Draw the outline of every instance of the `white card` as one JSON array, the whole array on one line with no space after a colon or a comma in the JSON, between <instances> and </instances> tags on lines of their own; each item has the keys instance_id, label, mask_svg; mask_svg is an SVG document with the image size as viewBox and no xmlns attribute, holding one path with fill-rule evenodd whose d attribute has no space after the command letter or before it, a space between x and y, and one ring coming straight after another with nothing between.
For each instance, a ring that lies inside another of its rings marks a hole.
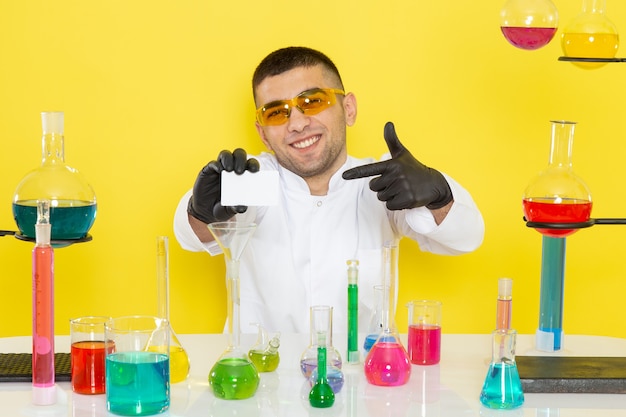
<instances>
[{"instance_id":1,"label":"white card","mask_svg":"<svg viewBox=\"0 0 626 417\"><path fill-rule=\"evenodd\" d=\"M221 204L224 206L234 206L238 205L249 206L265 206L276 205L278 201L279 180L278 171L268 171L259 171L255 173L247 171L240 175L233 172L222 171L221 176Z\"/></svg>"}]
</instances>

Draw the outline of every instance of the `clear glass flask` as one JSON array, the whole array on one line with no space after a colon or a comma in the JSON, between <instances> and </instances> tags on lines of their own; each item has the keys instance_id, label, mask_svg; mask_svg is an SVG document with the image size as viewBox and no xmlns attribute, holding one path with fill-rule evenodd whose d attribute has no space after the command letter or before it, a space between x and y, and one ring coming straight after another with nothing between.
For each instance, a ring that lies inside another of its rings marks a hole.
<instances>
[{"instance_id":1,"label":"clear glass flask","mask_svg":"<svg viewBox=\"0 0 626 417\"><path fill-rule=\"evenodd\" d=\"M520 407L524 402L524 396L521 382L515 359L516 338L517 332L511 328L506 330L495 330L492 334L492 358L480 395L480 401L486 407L493 409L514 409Z\"/></svg>"},{"instance_id":2,"label":"clear glass flask","mask_svg":"<svg viewBox=\"0 0 626 417\"><path fill-rule=\"evenodd\" d=\"M374 295L376 302L374 309L372 311L363 345L363 348L366 354L367 354L380 335L383 329L383 312L382 308L383 304L384 289L383 285L374 285Z\"/></svg>"},{"instance_id":3,"label":"clear glass flask","mask_svg":"<svg viewBox=\"0 0 626 417\"><path fill-rule=\"evenodd\" d=\"M338 350L333 346L332 337L332 317L333 307L324 305L310 306L310 344L301 355L300 364L301 372L309 381L312 386L315 383L319 374L317 371L318 361L318 350L320 341L319 334L325 334L324 341L326 350L327 364L326 374L328 382L335 393L339 392L343 386L344 382L344 376L342 370L342 358Z\"/></svg>"},{"instance_id":4,"label":"clear glass flask","mask_svg":"<svg viewBox=\"0 0 626 417\"><path fill-rule=\"evenodd\" d=\"M523 200L523 209L525 218L530 222L551 223L576 223L589 221L591 215L592 203L591 193L585 182L574 172L572 164L572 156L574 136L576 122L566 121L551 121L551 144L549 164L547 168L539 172L531 181L524 191ZM565 237L574 233L579 229L545 229L537 228L539 232L546 236L555 237Z\"/></svg>"},{"instance_id":5,"label":"clear glass flask","mask_svg":"<svg viewBox=\"0 0 626 417\"><path fill-rule=\"evenodd\" d=\"M561 46L565 57L588 58L614 58L619 48L619 35L616 27L610 19L605 15L606 5L606 0L583 0L582 12L569 22L563 31L561 41ZM607 62L583 62L571 61L575 65L584 69L595 69L604 66Z\"/></svg>"},{"instance_id":6,"label":"clear glass flask","mask_svg":"<svg viewBox=\"0 0 626 417\"><path fill-rule=\"evenodd\" d=\"M546 45L553 39L558 27L558 11L554 4L549 0L508 0L500 11L500 20L501 30L504 36L510 44L518 48L526 50L536 50Z\"/></svg>"},{"instance_id":7,"label":"clear glass flask","mask_svg":"<svg viewBox=\"0 0 626 417\"><path fill-rule=\"evenodd\" d=\"M229 400L244 399L252 397L258 388L260 380L257 369L248 357L247 353L240 348L240 309L239 264L240 257L256 227L255 223L239 223L235 221L208 224L208 228L223 251L226 264L227 301L229 345L212 368L208 377L209 383L216 397Z\"/></svg>"},{"instance_id":8,"label":"clear glass flask","mask_svg":"<svg viewBox=\"0 0 626 417\"><path fill-rule=\"evenodd\" d=\"M411 365L407 351L402 344L396 329L394 319L398 264L398 245L396 241L386 243L383 248L383 289L384 293L383 302L383 330L369 352L365 360L364 369L366 378L370 384L382 386L400 386L408 382L411 372Z\"/></svg>"},{"instance_id":9,"label":"clear glass flask","mask_svg":"<svg viewBox=\"0 0 626 417\"><path fill-rule=\"evenodd\" d=\"M91 186L79 172L65 163L64 144L64 112L43 112L41 116L43 133L42 140L42 162L40 167L29 172L18 185L14 194L12 208L15 221L19 230L19 235L27 239L35 239L35 225L37 218L37 200L50 200L51 241L55 247L65 246L57 242L66 241L70 242L84 239L94 223L96 215L96 196Z\"/></svg>"},{"instance_id":10,"label":"clear glass flask","mask_svg":"<svg viewBox=\"0 0 626 417\"><path fill-rule=\"evenodd\" d=\"M270 338L261 324L255 323L258 327L258 335L256 343L248 352L248 356L259 372L272 372L276 370L280 362L279 348L280 346L280 333L276 333Z\"/></svg>"},{"instance_id":11,"label":"clear glass flask","mask_svg":"<svg viewBox=\"0 0 626 417\"><path fill-rule=\"evenodd\" d=\"M170 327L170 343L169 350L170 382L175 383L184 381L188 376L190 368L190 364L188 354L178 339L171 325L169 314L169 240L167 236L157 236L157 295L158 317L166 319Z\"/></svg>"}]
</instances>

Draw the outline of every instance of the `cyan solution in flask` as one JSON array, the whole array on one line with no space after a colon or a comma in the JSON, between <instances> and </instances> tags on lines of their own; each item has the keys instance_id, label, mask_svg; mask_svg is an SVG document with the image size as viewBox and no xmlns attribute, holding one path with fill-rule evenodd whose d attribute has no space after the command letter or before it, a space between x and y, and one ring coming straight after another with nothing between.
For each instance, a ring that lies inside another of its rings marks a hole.
<instances>
[{"instance_id":1,"label":"cyan solution in flask","mask_svg":"<svg viewBox=\"0 0 626 417\"><path fill-rule=\"evenodd\" d=\"M492 360L489 367L480 396L480 400L483 405L492 409L514 409L520 407L524 402L524 396L521 382L515 359L516 330L511 329L505 330L495 330L492 334L493 339L492 354Z\"/></svg>"},{"instance_id":2,"label":"cyan solution in flask","mask_svg":"<svg viewBox=\"0 0 626 417\"><path fill-rule=\"evenodd\" d=\"M20 234L26 238L35 238L35 226L37 215L37 200L50 200L50 221L52 225L51 236L51 241L72 240L77 240L85 237L95 221L96 213L96 198L93 189L79 172L65 163L64 150L64 112L43 112L41 116L43 133L42 142L42 161L40 166L27 174L17 186L13 199L13 215Z\"/></svg>"},{"instance_id":3,"label":"cyan solution in flask","mask_svg":"<svg viewBox=\"0 0 626 417\"><path fill-rule=\"evenodd\" d=\"M383 330L382 316L383 316L382 306L383 302L382 298L384 294L383 285L374 285L374 295L376 302L374 309L371 314L366 336L364 339L363 348L366 354L369 352Z\"/></svg>"},{"instance_id":4,"label":"cyan solution in flask","mask_svg":"<svg viewBox=\"0 0 626 417\"><path fill-rule=\"evenodd\" d=\"M343 372L338 368L327 364L326 369L326 379L332 390L336 394L340 392L343 387L345 380ZM309 377L308 380L311 387L319 380L319 374L318 370L316 366Z\"/></svg>"}]
</instances>

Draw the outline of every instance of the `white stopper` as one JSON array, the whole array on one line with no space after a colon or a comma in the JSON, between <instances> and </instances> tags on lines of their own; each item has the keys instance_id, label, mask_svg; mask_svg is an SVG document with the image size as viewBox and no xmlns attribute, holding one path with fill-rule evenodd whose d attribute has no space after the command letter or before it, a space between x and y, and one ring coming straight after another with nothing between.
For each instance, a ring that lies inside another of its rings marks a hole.
<instances>
[{"instance_id":1,"label":"white stopper","mask_svg":"<svg viewBox=\"0 0 626 417\"><path fill-rule=\"evenodd\" d=\"M499 278L498 283L498 290L499 298L511 298L512 296L512 287L513 283L512 279L508 278Z\"/></svg>"},{"instance_id":2,"label":"white stopper","mask_svg":"<svg viewBox=\"0 0 626 417\"><path fill-rule=\"evenodd\" d=\"M43 134L64 134L64 113L56 111L54 112L41 112Z\"/></svg>"}]
</instances>

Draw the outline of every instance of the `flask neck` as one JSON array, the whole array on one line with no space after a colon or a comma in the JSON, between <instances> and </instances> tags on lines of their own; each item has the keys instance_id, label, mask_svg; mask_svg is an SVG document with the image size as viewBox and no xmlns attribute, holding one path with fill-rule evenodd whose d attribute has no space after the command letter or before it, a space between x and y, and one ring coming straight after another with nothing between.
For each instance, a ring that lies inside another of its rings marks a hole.
<instances>
[{"instance_id":1,"label":"flask neck","mask_svg":"<svg viewBox=\"0 0 626 417\"><path fill-rule=\"evenodd\" d=\"M552 167L567 168L572 168L572 153L575 127L576 123L567 121L552 121L552 136L549 165Z\"/></svg>"},{"instance_id":2,"label":"flask neck","mask_svg":"<svg viewBox=\"0 0 626 417\"><path fill-rule=\"evenodd\" d=\"M513 329L502 329L496 330L492 333L493 340L492 359L492 363L507 362L511 363L515 361L516 338L517 332Z\"/></svg>"},{"instance_id":3,"label":"flask neck","mask_svg":"<svg viewBox=\"0 0 626 417\"><path fill-rule=\"evenodd\" d=\"M63 134L57 133L44 133L42 140L42 165L55 164L62 164L65 162L64 157L64 138Z\"/></svg>"},{"instance_id":4,"label":"flask neck","mask_svg":"<svg viewBox=\"0 0 626 417\"><path fill-rule=\"evenodd\" d=\"M390 332L395 330L395 325L394 318L395 314L396 288L398 272L399 247L396 240L384 243L383 250L383 285L382 308L382 323L383 331Z\"/></svg>"},{"instance_id":5,"label":"flask neck","mask_svg":"<svg viewBox=\"0 0 626 417\"><path fill-rule=\"evenodd\" d=\"M582 9L583 13L595 13L602 14L605 12L606 6L606 0L583 0L583 7Z\"/></svg>"},{"instance_id":6,"label":"flask neck","mask_svg":"<svg viewBox=\"0 0 626 417\"><path fill-rule=\"evenodd\" d=\"M323 343L326 346L332 346L332 314L333 308L330 306L320 305L310 307L310 346L318 346Z\"/></svg>"}]
</instances>

